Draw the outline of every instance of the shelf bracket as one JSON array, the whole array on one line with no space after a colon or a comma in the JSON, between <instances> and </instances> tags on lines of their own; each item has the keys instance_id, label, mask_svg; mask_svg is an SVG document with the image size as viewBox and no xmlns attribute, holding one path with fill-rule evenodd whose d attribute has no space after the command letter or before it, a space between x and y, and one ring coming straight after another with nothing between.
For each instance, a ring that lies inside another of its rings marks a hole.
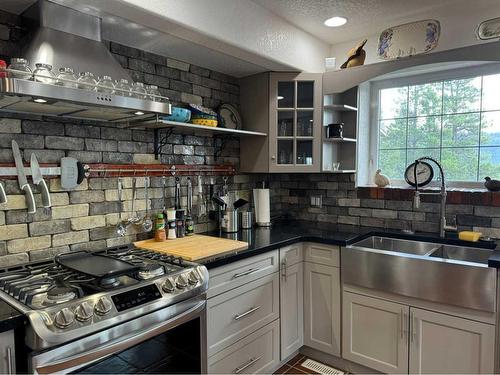
<instances>
[{"instance_id":1,"label":"shelf bracket","mask_svg":"<svg viewBox=\"0 0 500 375\"><path fill-rule=\"evenodd\" d=\"M154 150L155 160L159 160L163 147L167 145L168 141L168 138L172 135L174 130L173 128L169 128L161 129L155 128L153 133L154 137L153 141L154 143L153 148L154 146ZM164 130L163 134L160 134L160 130Z\"/></svg>"},{"instance_id":2,"label":"shelf bracket","mask_svg":"<svg viewBox=\"0 0 500 375\"><path fill-rule=\"evenodd\" d=\"M215 159L219 158L220 157L228 142L234 138L233 136L224 134L218 135L214 134L214 148L215 146L214 155ZM220 140L220 144L218 144L217 140Z\"/></svg>"}]
</instances>

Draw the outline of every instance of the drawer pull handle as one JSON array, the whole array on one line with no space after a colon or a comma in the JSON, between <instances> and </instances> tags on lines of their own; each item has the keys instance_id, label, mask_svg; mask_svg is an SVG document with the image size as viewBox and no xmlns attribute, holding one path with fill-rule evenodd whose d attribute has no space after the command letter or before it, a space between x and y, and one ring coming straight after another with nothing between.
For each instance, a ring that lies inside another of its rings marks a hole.
<instances>
[{"instance_id":1,"label":"drawer pull handle","mask_svg":"<svg viewBox=\"0 0 500 375\"><path fill-rule=\"evenodd\" d=\"M239 273L237 273L233 275L233 279L234 279L245 276L252 274L261 270L261 268L253 268L246 271Z\"/></svg>"},{"instance_id":2,"label":"drawer pull handle","mask_svg":"<svg viewBox=\"0 0 500 375\"><path fill-rule=\"evenodd\" d=\"M238 320L260 309L262 307L260 306L256 306L243 313L239 314L237 314L234 318L234 320Z\"/></svg>"},{"instance_id":3,"label":"drawer pull handle","mask_svg":"<svg viewBox=\"0 0 500 375\"><path fill-rule=\"evenodd\" d=\"M239 374L240 373L258 361L263 357L261 356L257 357L252 358L244 364L236 368L234 371L235 374Z\"/></svg>"}]
</instances>

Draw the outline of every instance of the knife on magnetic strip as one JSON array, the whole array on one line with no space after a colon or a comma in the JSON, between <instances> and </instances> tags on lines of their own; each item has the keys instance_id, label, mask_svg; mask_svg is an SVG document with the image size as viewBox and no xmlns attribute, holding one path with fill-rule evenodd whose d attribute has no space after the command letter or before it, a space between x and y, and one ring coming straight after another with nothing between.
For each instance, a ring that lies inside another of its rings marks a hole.
<instances>
[{"instance_id":1,"label":"knife on magnetic strip","mask_svg":"<svg viewBox=\"0 0 500 375\"><path fill-rule=\"evenodd\" d=\"M51 208L51 199L48 187L42 175L38 161L35 152L31 154L30 164L33 183L39 187L41 194L43 208Z\"/></svg>"},{"instance_id":2,"label":"knife on magnetic strip","mask_svg":"<svg viewBox=\"0 0 500 375\"><path fill-rule=\"evenodd\" d=\"M28 213L36 213L36 206L33 193L29 184L28 184L23 162L19 149L19 147L16 141L12 139L12 149L16 167L18 178L19 185L20 189L25 192L25 196L26 204L28 209Z\"/></svg>"}]
</instances>

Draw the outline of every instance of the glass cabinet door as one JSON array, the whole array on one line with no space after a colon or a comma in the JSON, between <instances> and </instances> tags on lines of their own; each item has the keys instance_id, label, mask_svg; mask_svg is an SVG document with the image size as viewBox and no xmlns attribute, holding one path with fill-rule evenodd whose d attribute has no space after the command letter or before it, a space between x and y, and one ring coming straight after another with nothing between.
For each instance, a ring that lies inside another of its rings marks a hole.
<instances>
[{"instance_id":1,"label":"glass cabinet door","mask_svg":"<svg viewBox=\"0 0 500 375\"><path fill-rule=\"evenodd\" d=\"M275 128L271 132L276 138L269 141L273 143L271 153L276 167L289 167L282 170L295 171L307 167L312 171L311 167L319 163L319 146L314 137L321 138L321 134L317 130L319 123L318 108L320 112L321 101L318 97L321 92L317 86L322 82L314 79L287 79L286 74L281 75L277 73L276 78L272 83L275 88L270 90L276 101L271 126Z\"/></svg>"}]
</instances>

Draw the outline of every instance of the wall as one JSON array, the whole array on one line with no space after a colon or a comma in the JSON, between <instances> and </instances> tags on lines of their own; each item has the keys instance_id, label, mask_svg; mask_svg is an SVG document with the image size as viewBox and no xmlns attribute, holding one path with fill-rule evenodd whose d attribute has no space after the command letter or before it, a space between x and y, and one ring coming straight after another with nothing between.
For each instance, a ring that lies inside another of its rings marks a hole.
<instances>
[{"instance_id":1,"label":"wall","mask_svg":"<svg viewBox=\"0 0 500 375\"><path fill-rule=\"evenodd\" d=\"M346 224L380 228L409 230L437 233L439 226L440 197L436 196L422 196L421 209L413 210L412 206L413 190L406 189L355 188L354 174L321 174L276 174L270 176L270 185L273 191L272 198L276 212L298 219L336 224ZM447 206L447 219L449 224L457 223L459 230L477 230L488 236L500 238L500 193L494 193L453 190L448 193ZM310 208L310 199L311 195L321 195L323 204L321 208Z\"/></svg>"},{"instance_id":2,"label":"wall","mask_svg":"<svg viewBox=\"0 0 500 375\"><path fill-rule=\"evenodd\" d=\"M446 6L435 9L431 12L425 10L419 15L412 15L412 19L404 19L400 22L386 25L386 28L418 20L423 20L431 18L439 20L441 24L441 34L438 47L433 52L448 50L488 42L476 40L475 33L478 24L483 21L491 18L500 17L500 9L496 0L479 0L475 1L462 2L456 6ZM336 58L336 64L338 68L346 59L347 52L357 44L360 40L369 39L364 49L367 53L365 64L370 64L384 61L379 59L377 54L378 40L380 33L384 29L380 29L376 34L364 36L352 41L336 44L331 47L331 56Z\"/></svg>"},{"instance_id":3,"label":"wall","mask_svg":"<svg viewBox=\"0 0 500 375\"><path fill-rule=\"evenodd\" d=\"M130 227L128 236L118 237L115 233L115 227L118 217L117 178L93 178L86 180L74 191L62 191L59 180L49 180L53 207L50 211L40 207L34 215L27 215L24 198L16 180L3 180L8 196L8 203L0 206L0 267L50 257L61 252L87 249L91 250L126 243L145 236L138 227ZM35 153L40 163L58 163L61 157L68 156L74 157L84 163L154 163L153 146L153 131L119 129L116 125L96 122L31 116L0 112L0 162L12 162L11 139L17 140L25 160L29 160L31 153ZM163 94L171 98L174 103L198 103L214 108L223 102L239 104L239 86L234 78L199 66L142 51L114 43L107 43L112 53L124 68L128 69L135 80L158 85ZM161 162L171 164L224 164L239 165L239 138L228 139L219 158L214 153L220 149L221 139L195 134L174 134L168 138L161 155ZM0 11L0 49L2 57L8 59L18 54L18 42L23 36L16 16ZM159 212L163 207L161 178L151 178L150 205L153 212ZM244 197L250 185L248 177L236 176L229 179L229 190ZM124 178L124 219L131 216L131 178ZM143 188L138 190L136 209L141 216L146 208ZM173 206L174 177L168 177L167 206ZM207 217L196 218L198 231L208 230ZM181 179L183 202L186 202L186 178ZM204 178L205 197L207 196L209 179ZM220 176L214 179L219 188L223 184ZM193 212L197 212L198 202L195 196ZM33 186L39 206L41 197ZM143 179L138 179L138 186L143 187Z\"/></svg>"}]
</instances>

